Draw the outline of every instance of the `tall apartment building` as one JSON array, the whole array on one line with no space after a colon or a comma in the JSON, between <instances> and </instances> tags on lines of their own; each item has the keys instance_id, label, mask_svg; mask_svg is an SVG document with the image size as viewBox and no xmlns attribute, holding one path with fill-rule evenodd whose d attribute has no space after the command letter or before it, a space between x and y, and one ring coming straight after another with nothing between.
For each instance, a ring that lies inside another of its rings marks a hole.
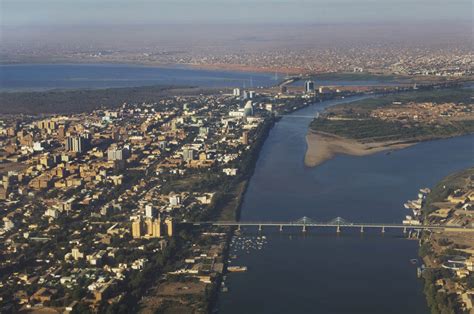
<instances>
[{"instance_id":1,"label":"tall apartment building","mask_svg":"<svg viewBox=\"0 0 474 314\"><path fill-rule=\"evenodd\" d=\"M143 228L141 219L138 219L132 222L132 237L136 239L142 237Z\"/></svg>"},{"instance_id":2,"label":"tall apartment building","mask_svg":"<svg viewBox=\"0 0 474 314\"><path fill-rule=\"evenodd\" d=\"M66 142L65 145L66 151L69 151L78 153L82 153L88 150L90 146L90 141L87 137L83 136L70 136L66 138Z\"/></svg>"},{"instance_id":3,"label":"tall apartment building","mask_svg":"<svg viewBox=\"0 0 474 314\"><path fill-rule=\"evenodd\" d=\"M165 219L165 224L167 228L167 235L171 237L172 235L173 237L174 227L172 218L169 218L169 217Z\"/></svg>"},{"instance_id":4,"label":"tall apartment building","mask_svg":"<svg viewBox=\"0 0 474 314\"><path fill-rule=\"evenodd\" d=\"M162 222L160 218L146 218L144 221L140 219L134 220L132 223L132 237L135 239L144 238L142 237L149 238L158 238L162 237L164 231L162 228ZM166 234L171 237L174 232L174 226L172 218L165 218L164 224L166 227Z\"/></svg>"},{"instance_id":5,"label":"tall apartment building","mask_svg":"<svg viewBox=\"0 0 474 314\"><path fill-rule=\"evenodd\" d=\"M189 148L185 148L184 150L183 148L183 157L184 161L188 161L196 159L195 158L195 151L193 149Z\"/></svg>"},{"instance_id":6,"label":"tall apartment building","mask_svg":"<svg viewBox=\"0 0 474 314\"><path fill-rule=\"evenodd\" d=\"M152 205L151 204L147 204L145 207L145 217L148 218L156 218L157 216L157 212L158 212L156 208Z\"/></svg>"},{"instance_id":7,"label":"tall apartment building","mask_svg":"<svg viewBox=\"0 0 474 314\"><path fill-rule=\"evenodd\" d=\"M109 161L124 160L125 160L130 157L130 152L128 148L126 147L122 148L114 147L110 147L107 152L107 156Z\"/></svg>"},{"instance_id":8,"label":"tall apartment building","mask_svg":"<svg viewBox=\"0 0 474 314\"><path fill-rule=\"evenodd\" d=\"M305 82L305 93L313 93L315 90L315 86L313 81L309 80Z\"/></svg>"},{"instance_id":9,"label":"tall apartment building","mask_svg":"<svg viewBox=\"0 0 474 314\"><path fill-rule=\"evenodd\" d=\"M242 133L241 142L243 145L248 145L249 141L248 140L248 131L245 131Z\"/></svg>"}]
</instances>

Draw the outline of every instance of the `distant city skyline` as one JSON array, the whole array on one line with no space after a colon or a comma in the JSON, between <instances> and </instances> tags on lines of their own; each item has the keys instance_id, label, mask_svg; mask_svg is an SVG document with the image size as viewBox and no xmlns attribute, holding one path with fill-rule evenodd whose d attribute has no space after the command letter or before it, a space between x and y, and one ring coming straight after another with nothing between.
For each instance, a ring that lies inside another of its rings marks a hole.
<instances>
[{"instance_id":1,"label":"distant city skyline","mask_svg":"<svg viewBox=\"0 0 474 314\"><path fill-rule=\"evenodd\" d=\"M470 0L314 0L239 0L208 0L200 1L178 0L160 0L156 1L144 0L131 1L125 0L85 0L81 1L63 0L2 0L0 20L1 26L30 26L112 24L155 24L178 23L278 23L330 23L408 22L435 20L442 21L472 21L472 4Z\"/></svg>"}]
</instances>

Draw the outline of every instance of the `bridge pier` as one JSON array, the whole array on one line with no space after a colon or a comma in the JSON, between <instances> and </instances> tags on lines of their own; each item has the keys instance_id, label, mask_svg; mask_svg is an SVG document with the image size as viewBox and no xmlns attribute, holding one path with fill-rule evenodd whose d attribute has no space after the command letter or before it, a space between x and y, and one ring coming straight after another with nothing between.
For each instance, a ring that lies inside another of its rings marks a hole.
<instances>
[{"instance_id":1,"label":"bridge pier","mask_svg":"<svg viewBox=\"0 0 474 314\"><path fill-rule=\"evenodd\" d=\"M320 222L314 221L306 217L304 217L296 221L283 222L283 221L274 222L262 221L237 221L233 222L225 221L201 221L189 222L183 221L182 224L191 224L195 226L222 226L231 227L238 232L247 227L258 228L258 231L263 231L263 227L271 227L279 228L280 231L287 227L300 227L304 233L315 227L327 227L331 228L336 227L336 232L341 234L341 228L359 228L361 234L365 232L365 228L380 228L382 234L384 234L387 228L395 229L401 231L409 237L418 237L425 231L430 231L443 230L446 226L432 225L422 225L418 226L393 223L379 222L381 223L362 223L364 222L355 223L349 222L339 217L327 222ZM456 227L452 226L453 231L465 232L467 228L469 232L474 231L474 227Z\"/></svg>"}]
</instances>

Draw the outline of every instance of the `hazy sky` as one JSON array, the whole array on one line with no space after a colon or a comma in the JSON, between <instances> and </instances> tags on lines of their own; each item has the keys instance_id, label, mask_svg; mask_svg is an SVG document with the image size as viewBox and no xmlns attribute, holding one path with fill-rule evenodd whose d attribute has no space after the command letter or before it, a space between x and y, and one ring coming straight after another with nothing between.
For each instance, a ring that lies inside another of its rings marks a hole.
<instances>
[{"instance_id":1,"label":"hazy sky","mask_svg":"<svg viewBox=\"0 0 474 314\"><path fill-rule=\"evenodd\" d=\"M0 25L19 26L52 25L129 24L193 23L325 23L362 22L447 20L466 21L472 20L473 9L471 0L153 0L0 0Z\"/></svg>"}]
</instances>

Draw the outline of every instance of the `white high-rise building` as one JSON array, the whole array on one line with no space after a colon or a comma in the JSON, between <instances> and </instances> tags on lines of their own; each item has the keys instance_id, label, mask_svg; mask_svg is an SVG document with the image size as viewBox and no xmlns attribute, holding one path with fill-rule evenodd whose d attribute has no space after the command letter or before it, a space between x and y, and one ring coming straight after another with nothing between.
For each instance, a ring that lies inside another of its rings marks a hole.
<instances>
[{"instance_id":1,"label":"white high-rise building","mask_svg":"<svg viewBox=\"0 0 474 314\"><path fill-rule=\"evenodd\" d=\"M313 93L315 90L314 82L310 80L309 80L305 82L305 93Z\"/></svg>"},{"instance_id":2,"label":"white high-rise building","mask_svg":"<svg viewBox=\"0 0 474 314\"><path fill-rule=\"evenodd\" d=\"M150 204L149 204L145 206L145 216L148 218L156 218L157 214L157 211L155 207L154 209L154 206Z\"/></svg>"}]
</instances>

